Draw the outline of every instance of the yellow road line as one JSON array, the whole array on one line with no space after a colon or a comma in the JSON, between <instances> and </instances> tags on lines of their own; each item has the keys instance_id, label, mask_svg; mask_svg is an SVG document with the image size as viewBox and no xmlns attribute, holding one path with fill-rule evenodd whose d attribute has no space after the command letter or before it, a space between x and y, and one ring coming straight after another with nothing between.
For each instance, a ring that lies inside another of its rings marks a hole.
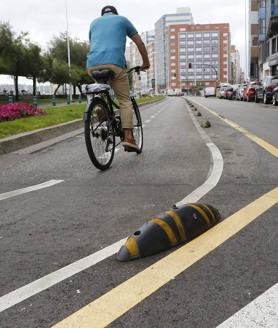
<instances>
[{"instance_id":1,"label":"yellow road line","mask_svg":"<svg viewBox=\"0 0 278 328\"><path fill-rule=\"evenodd\" d=\"M278 158L278 148L272 145L261 138L250 132L242 127L236 123L228 119L223 117L214 111L203 105L197 102L193 101L194 102L198 105L201 106L207 110L211 113L227 123L227 124L231 126L237 130L242 133L251 140L259 145L267 151L274 156Z\"/></svg>"},{"instance_id":2,"label":"yellow road line","mask_svg":"<svg viewBox=\"0 0 278 328\"><path fill-rule=\"evenodd\" d=\"M105 294L54 326L56 328L92 328L105 327L142 301L174 278L196 262L208 254L242 229L274 205L278 203L278 187L277 187L240 210L205 233L157 262Z\"/></svg>"}]
</instances>

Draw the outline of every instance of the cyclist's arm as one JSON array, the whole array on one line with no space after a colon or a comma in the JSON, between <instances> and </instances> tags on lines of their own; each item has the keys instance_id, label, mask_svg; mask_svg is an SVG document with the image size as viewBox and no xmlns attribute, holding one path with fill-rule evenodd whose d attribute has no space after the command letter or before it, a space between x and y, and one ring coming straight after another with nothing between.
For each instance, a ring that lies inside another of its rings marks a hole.
<instances>
[{"instance_id":1,"label":"cyclist's arm","mask_svg":"<svg viewBox=\"0 0 278 328\"><path fill-rule=\"evenodd\" d=\"M145 45L140 36L137 32L136 34L131 37L133 38L131 38L136 45L141 55L143 62L141 69L149 69L150 65L150 64L147 51Z\"/></svg>"}]
</instances>

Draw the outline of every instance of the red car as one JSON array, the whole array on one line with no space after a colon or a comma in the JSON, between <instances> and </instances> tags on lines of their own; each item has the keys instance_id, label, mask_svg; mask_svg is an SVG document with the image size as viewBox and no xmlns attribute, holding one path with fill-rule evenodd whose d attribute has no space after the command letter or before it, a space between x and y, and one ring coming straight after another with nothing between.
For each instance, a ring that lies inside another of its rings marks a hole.
<instances>
[{"instance_id":1,"label":"red car","mask_svg":"<svg viewBox=\"0 0 278 328\"><path fill-rule=\"evenodd\" d=\"M256 93L256 89L257 89L262 85L258 82L251 82L244 91L243 94L243 100L248 102L256 100L255 99Z\"/></svg>"}]
</instances>

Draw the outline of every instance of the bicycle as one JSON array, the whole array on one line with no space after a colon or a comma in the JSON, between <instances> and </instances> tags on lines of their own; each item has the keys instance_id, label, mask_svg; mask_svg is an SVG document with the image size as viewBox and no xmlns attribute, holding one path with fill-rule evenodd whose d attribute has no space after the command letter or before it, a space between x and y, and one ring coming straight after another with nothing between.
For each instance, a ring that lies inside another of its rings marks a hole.
<instances>
[{"instance_id":1,"label":"bicycle","mask_svg":"<svg viewBox=\"0 0 278 328\"><path fill-rule=\"evenodd\" d=\"M108 84L108 80L114 75L113 71L107 70L92 72L92 76L96 81L97 83L91 84L86 87L86 93L88 98L88 104L85 112L84 113L84 128L86 147L90 158L95 167L103 171L109 168L114 158L115 149L124 139L124 134L119 113L119 107L114 101L110 93L112 89ZM133 108L133 133L136 143L138 146L137 154L141 153L143 149L143 130L140 112L135 99L132 95L131 100ZM134 71L138 74L140 74L140 66L136 66L127 71L128 74ZM117 137L119 140L115 141Z\"/></svg>"}]
</instances>

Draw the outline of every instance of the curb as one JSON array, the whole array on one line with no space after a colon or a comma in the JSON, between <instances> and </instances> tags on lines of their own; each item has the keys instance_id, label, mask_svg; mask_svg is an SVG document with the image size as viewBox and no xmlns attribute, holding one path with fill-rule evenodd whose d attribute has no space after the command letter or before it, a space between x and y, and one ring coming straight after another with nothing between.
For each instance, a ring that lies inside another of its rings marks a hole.
<instances>
[{"instance_id":1,"label":"curb","mask_svg":"<svg viewBox=\"0 0 278 328\"><path fill-rule=\"evenodd\" d=\"M42 142L62 135L80 128L83 127L83 118L79 119L65 123L60 124L32 131L19 134L5 138L0 140L0 155L6 154L32 145L37 144ZM139 105L140 108L148 106L159 103L166 100L164 99L151 103Z\"/></svg>"},{"instance_id":2,"label":"curb","mask_svg":"<svg viewBox=\"0 0 278 328\"><path fill-rule=\"evenodd\" d=\"M70 122L64 123L50 127L46 128L39 129L34 131L23 133L8 137L0 140L0 155L9 153L17 150L23 148L36 144L61 135L79 128L83 126L83 119L79 119Z\"/></svg>"}]
</instances>

